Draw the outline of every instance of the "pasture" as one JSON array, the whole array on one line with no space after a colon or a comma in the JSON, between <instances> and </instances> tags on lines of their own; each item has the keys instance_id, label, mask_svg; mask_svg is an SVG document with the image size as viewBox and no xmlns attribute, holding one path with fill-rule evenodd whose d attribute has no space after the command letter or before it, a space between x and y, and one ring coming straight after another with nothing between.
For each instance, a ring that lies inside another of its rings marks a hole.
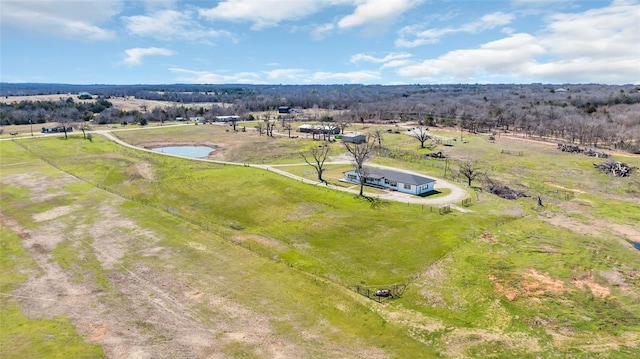
<instances>
[{"instance_id":1,"label":"pasture","mask_svg":"<svg viewBox=\"0 0 640 359\"><path fill-rule=\"evenodd\" d=\"M490 142L485 136L464 134L464 143L436 147L449 157L447 178L455 181L456 160L477 159L492 180L527 193L531 197L510 201L485 192L482 181L475 182L470 212L441 214L412 205L391 202L375 207L351 194L312 186L260 169L187 160L122 147L98 135L91 143L78 136L0 142L2 230L3 262L3 278L14 284L3 286L3 315L25 315L24 329L54 318L72 323L74 335L85 339L83 344L102 349L107 357L142 355L311 358L552 357L637 357L640 352L640 283L640 253L628 242L640 239L640 187L637 174L629 178L613 178L595 171L592 164L600 159L563 153L551 146L505 138ZM294 140L282 133L272 139L253 131L233 132L227 126L203 125L114 132L121 140L144 147L172 144L199 144L217 147L213 158L244 163L301 164L300 153L319 143L300 137ZM445 162L422 157L378 156L373 162L443 177ZM393 284L407 285L402 297L380 303L355 293L354 287L383 288ZM393 132L383 137L383 144L397 152L429 153L414 138ZM37 347L31 342L15 349L1 324L2 352L18 357ZM309 166L281 166L283 170L312 179L316 176ZM335 179L349 165L332 165L326 174ZM345 159L341 144L331 142L333 159ZM638 157L623 157L623 161L640 167ZM40 335L25 330L22 335L32 341ZM520 157L501 153L502 149L524 153ZM442 131L441 136L460 136L453 131ZM543 198L544 207L536 206L536 196Z\"/></svg>"}]
</instances>

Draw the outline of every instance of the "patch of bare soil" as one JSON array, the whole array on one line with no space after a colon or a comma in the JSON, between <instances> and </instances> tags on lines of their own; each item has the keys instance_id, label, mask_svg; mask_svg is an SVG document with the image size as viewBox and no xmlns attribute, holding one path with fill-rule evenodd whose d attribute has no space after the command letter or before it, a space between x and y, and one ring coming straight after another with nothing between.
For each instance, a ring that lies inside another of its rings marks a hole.
<instances>
[{"instance_id":1,"label":"patch of bare soil","mask_svg":"<svg viewBox=\"0 0 640 359\"><path fill-rule=\"evenodd\" d=\"M24 173L1 177L3 185L10 185L29 188L29 194L32 200L38 202L47 201L60 196L68 195L68 192L63 191L62 188L67 184L74 182L76 179L69 175L63 175L59 178L56 178L55 181L51 181L51 178L31 173Z\"/></svg>"},{"instance_id":2,"label":"patch of bare soil","mask_svg":"<svg viewBox=\"0 0 640 359\"><path fill-rule=\"evenodd\" d=\"M551 330L547 330L548 334L552 337L554 347L564 350L575 349L591 352L594 358L599 357L598 355L604 355L601 357L608 357L607 352L618 349L622 347L634 348L636 350L640 349L640 335L636 333L627 332L617 335L612 335L600 334L597 339L587 337L583 337L574 333L563 333Z\"/></svg>"},{"instance_id":3,"label":"patch of bare soil","mask_svg":"<svg viewBox=\"0 0 640 359\"><path fill-rule=\"evenodd\" d=\"M156 179L154 170L153 165L149 163L144 162L142 163L137 163L132 165L125 169L125 173L131 178L141 178L147 181L152 182Z\"/></svg>"},{"instance_id":4,"label":"patch of bare soil","mask_svg":"<svg viewBox=\"0 0 640 359\"><path fill-rule=\"evenodd\" d=\"M265 247L271 248L277 251L283 251L287 249L286 245L279 241L275 239L263 236L252 234L245 234L241 235L235 235L231 237L232 241L239 243L247 242L248 241L256 243Z\"/></svg>"},{"instance_id":5,"label":"patch of bare soil","mask_svg":"<svg viewBox=\"0 0 640 359\"><path fill-rule=\"evenodd\" d=\"M572 284L578 288L581 289L587 288L590 289L594 296L602 298L609 296L611 293L610 289L599 284L595 282L593 276L588 275L581 277L572 279Z\"/></svg>"},{"instance_id":6,"label":"patch of bare soil","mask_svg":"<svg viewBox=\"0 0 640 359\"><path fill-rule=\"evenodd\" d=\"M490 232L483 232L480 236L480 240L483 242L492 244L496 244L499 243L499 240L498 240L496 235Z\"/></svg>"},{"instance_id":7,"label":"patch of bare soil","mask_svg":"<svg viewBox=\"0 0 640 359\"><path fill-rule=\"evenodd\" d=\"M545 273L541 273L533 269L530 269L523 273L517 281L518 287L509 284L510 282L500 280L497 276L490 275L489 278L493 284L496 292L504 296L507 300L512 301L519 297L527 298L535 302L540 302L542 298L549 294L559 294L567 290L563 281L555 279Z\"/></svg>"},{"instance_id":8,"label":"patch of bare soil","mask_svg":"<svg viewBox=\"0 0 640 359\"><path fill-rule=\"evenodd\" d=\"M72 212L75 209L71 206L60 206L62 207L57 207L42 213L37 213L32 216L35 222L40 222L47 221L59 218Z\"/></svg>"},{"instance_id":9,"label":"patch of bare soil","mask_svg":"<svg viewBox=\"0 0 640 359\"><path fill-rule=\"evenodd\" d=\"M443 298L441 289L448 281L449 277L445 270L448 264L452 263L450 257L445 257L445 259L432 265L425 271L421 273L419 277L414 283L414 285L428 305L435 307L446 308L448 307L448 302Z\"/></svg>"},{"instance_id":10,"label":"patch of bare soil","mask_svg":"<svg viewBox=\"0 0 640 359\"><path fill-rule=\"evenodd\" d=\"M631 250L636 250L627 242L630 241L640 243L640 229L629 225L615 223L598 219L591 219L588 224L566 216L562 216L549 217L539 217L542 219L555 226L568 229L574 232L586 235L593 235L594 233L604 235L614 234L621 237Z\"/></svg>"},{"instance_id":11,"label":"patch of bare soil","mask_svg":"<svg viewBox=\"0 0 640 359\"><path fill-rule=\"evenodd\" d=\"M455 329L443 336L442 340L445 345L443 352L449 357L456 358L465 358L469 355L467 351L475 346L485 345L489 343L498 343L502 346L529 353L535 353L541 351L540 345L537 338L531 337L523 333L508 334L480 329Z\"/></svg>"},{"instance_id":12,"label":"patch of bare soil","mask_svg":"<svg viewBox=\"0 0 640 359\"><path fill-rule=\"evenodd\" d=\"M231 283L222 276L204 277L182 272L173 268L174 256L179 255L174 248L163 246L158 234L125 217L117 210L123 200L114 196L96 204L99 217L72 206L59 206L40 215L38 228L25 229L16 221L0 213L3 224L19 234L24 248L37 265L37 272L26 273L29 278L11 294L25 315L34 318L49 318L59 315L68 316L78 332L89 342L102 345L108 358L224 358L228 347L246 349L248 353L260 357L288 359L312 356L321 351L328 358L356 357L387 358L386 352L378 348L357 344L348 349L323 342L321 332L334 330L327 324L314 328L300 328L300 332L319 339L305 341L279 336L272 323L285 318L274 318L251 309L231 299L220 288L234 288L238 283ZM23 178L33 193L31 201L42 202L57 196L68 195L63 191L41 191L39 187L46 183L49 188L58 188L70 179L39 178L31 175ZM63 240L88 259L88 268L73 261L62 267L52 252ZM255 241L264 245L278 246L274 241L257 235L237 239ZM74 215L74 222L54 221L62 215ZM194 249L207 251L207 247L194 241ZM106 277L106 284L97 280L98 275ZM91 262L90 254L94 255L97 262Z\"/></svg>"},{"instance_id":13,"label":"patch of bare soil","mask_svg":"<svg viewBox=\"0 0 640 359\"><path fill-rule=\"evenodd\" d=\"M549 186L552 187L564 190L582 194L586 193L586 192L582 190L564 187L560 185L554 183L548 182L543 182L544 184Z\"/></svg>"}]
</instances>

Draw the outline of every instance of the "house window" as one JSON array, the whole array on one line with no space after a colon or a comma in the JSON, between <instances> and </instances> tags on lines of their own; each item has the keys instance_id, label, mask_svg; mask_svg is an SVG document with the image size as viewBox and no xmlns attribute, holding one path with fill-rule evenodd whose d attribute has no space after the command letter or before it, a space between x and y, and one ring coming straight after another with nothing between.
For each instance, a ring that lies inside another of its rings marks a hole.
<instances>
[{"instance_id":1,"label":"house window","mask_svg":"<svg viewBox=\"0 0 640 359\"><path fill-rule=\"evenodd\" d=\"M406 189L410 190L412 186L409 184L404 184L404 189Z\"/></svg>"},{"instance_id":2,"label":"house window","mask_svg":"<svg viewBox=\"0 0 640 359\"><path fill-rule=\"evenodd\" d=\"M348 177L348 178L352 180L357 180L357 176L352 174L350 174L346 176Z\"/></svg>"}]
</instances>

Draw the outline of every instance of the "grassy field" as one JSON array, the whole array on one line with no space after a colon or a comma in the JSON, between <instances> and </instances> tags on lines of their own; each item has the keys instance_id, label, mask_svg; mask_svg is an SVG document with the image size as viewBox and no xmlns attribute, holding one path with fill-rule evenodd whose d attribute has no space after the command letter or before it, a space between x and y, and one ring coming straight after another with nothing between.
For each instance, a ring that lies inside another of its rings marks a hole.
<instances>
[{"instance_id":1,"label":"grassy field","mask_svg":"<svg viewBox=\"0 0 640 359\"><path fill-rule=\"evenodd\" d=\"M485 137L465 135L465 143L437 147L448 155L454 172L458 158L481 160L490 178L532 196L510 202L478 189L469 213L453 212L445 215L395 202L374 208L350 194L304 184L267 171L185 160L124 148L95 135L93 143L76 136L1 143L3 230L23 235L21 260L11 262L10 277L27 284L3 288L32 323L54 317L70 321L87 344L100 344L108 357L141 351L151 355L168 352L176 356L221 355L231 357L492 357L496 358L531 357L637 357L640 353L640 253L627 242L639 238L640 202L637 175L623 180L595 172L592 164L600 159L563 153L550 146L508 139L489 142ZM251 132L227 132L227 127L207 125L118 132L118 138L143 146L173 143L218 145L221 159L243 162L301 163L299 153L316 144L308 140L260 136ZM375 162L441 176L443 161L412 158L378 157ZM19 298L28 288L34 293L85 293L74 303L63 302L59 309L47 312L35 298ZM380 304L356 293L351 288L382 288L393 284L407 285L403 297ZM383 144L396 150L426 152L414 138L393 132L384 137ZM39 282L28 268L43 266L65 280L52 289ZM310 166L280 167L309 179L316 176ZM131 331L126 348L112 345L123 329ZM348 166L329 166L328 178L336 179ZM16 245L17 235L2 236L3 246ZM626 156L623 161L640 167L640 159ZM336 142L331 153L338 157L344 152ZM94 332L103 325L107 328L103 337ZM543 199L544 207L535 206L537 195ZM503 154L502 149L523 155Z\"/></svg>"}]
</instances>

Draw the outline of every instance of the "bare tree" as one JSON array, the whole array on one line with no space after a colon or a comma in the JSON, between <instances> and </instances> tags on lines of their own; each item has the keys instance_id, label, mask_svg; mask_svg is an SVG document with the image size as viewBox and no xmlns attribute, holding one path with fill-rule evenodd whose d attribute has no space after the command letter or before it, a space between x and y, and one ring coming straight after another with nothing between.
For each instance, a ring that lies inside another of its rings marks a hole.
<instances>
[{"instance_id":1,"label":"bare tree","mask_svg":"<svg viewBox=\"0 0 640 359\"><path fill-rule=\"evenodd\" d=\"M304 153L300 153L306 163L313 167L317 171L318 181L327 183L322 177L324 170L324 165L330 151L330 147L325 144L324 145L315 147L312 148L309 153L311 158L308 158Z\"/></svg>"},{"instance_id":2,"label":"bare tree","mask_svg":"<svg viewBox=\"0 0 640 359\"><path fill-rule=\"evenodd\" d=\"M365 142L356 144L350 143L345 142L344 145L346 149L352 157L352 162L359 177L360 186L359 195L364 197L363 192L364 181L365 181L366 170L364 167L365 163L370 160L373 150L375 146L375 142L372 137L368 137Z\"/></svg>"},{"instance_id":3,"label":"bare tree","mask_svg":"<svg viewBox=\"0 0 640 359\"><path fill-rule=\"evenodd\" d=\"M263 124L259 122L256 127L257 130L260 136L263 134L264 130L264 128Z\"/></svg>"},{"instance_id":4,"label":"bare tree","mask_svg":"<svg viewBox=\"0 0 640 359\"><path fill-rule=\"evenodd\" d=\"M348 117L342 116L341 116L336 120L336 124L340 129L340 134L344 134L344 131L346 127L350 126L350 123Z\"/></svg>"},{"instance_id":5,"label":"bare tree","mask_svg":"<svg viewBox=\"0 0 640 359\"><path fill-rule=\"evenodd\" d=\"M465 177L468 181L468 185L471 187L473 179L474 180L485 173L479 161L465 160L459 164L459 171L461 175Z\"/></svg>"},{"instance_id":6,"label":"bare tree","mask_svg":"<svg viewBox=\"0 0 640 359\"><path fill-rule=\"evenodd\" d=\"M378 128L379 129L375 129L371 134L372 137L378 142L378 146L382 148L381 144L383 137L383 130Z\"/></svg>"},{"instance_id":7,"label":"bare tree","mask_svg":"<svg viewBox=\"0 0 640 359\"><path fill-rule=\"evenodd\" d=\"M431 139L431 137L425 129L421 127L419 127L412 130L409 134L410 136L416 139L420 142L421 146L421 148L425 148L425 145L424 145L427 140Z\"/></svg>"}]
</instances>

